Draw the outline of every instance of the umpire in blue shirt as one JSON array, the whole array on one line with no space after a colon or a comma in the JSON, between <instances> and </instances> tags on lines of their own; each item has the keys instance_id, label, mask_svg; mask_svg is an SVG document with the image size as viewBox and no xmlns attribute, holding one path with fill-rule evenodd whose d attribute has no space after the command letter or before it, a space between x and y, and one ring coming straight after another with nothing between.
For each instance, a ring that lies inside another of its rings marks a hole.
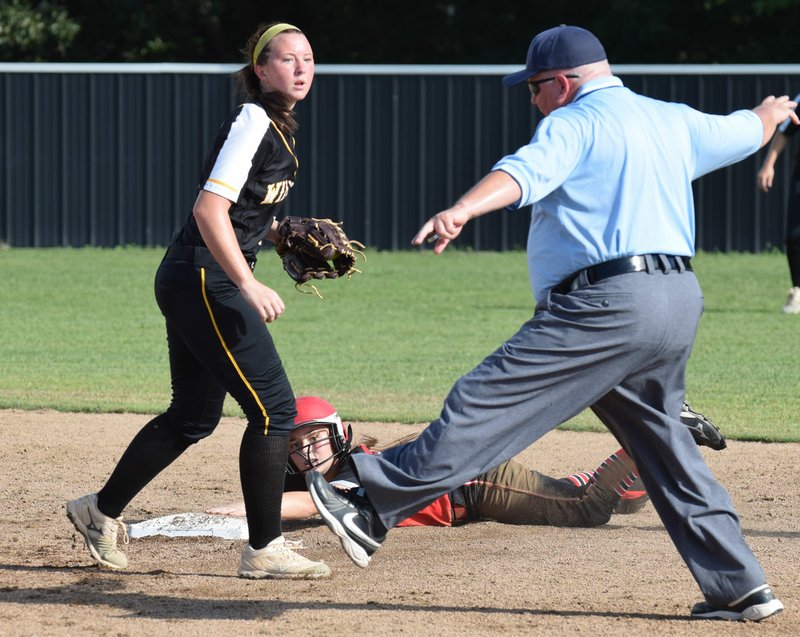
<instances>
[{"instance_id":1,"label":"umpire in blue shirt","mask_svg":"<svg viewBox=\"0 0 800 637\"><path fill-rule=\"evenodd\" d=\"M590 407L633 457L659 516L706 598L691 610L692 617L759 621L784 609L767 584L764 573L745 540L729 494L711 473L691 435L678 419L685 392L685 372L703 308L702 294L690 262L694 252L695 223L691 181L757 152L772 136L777 125L788 117L799 122L788 97L769 97L753 110L740 110L726 116L704 114L683 104L667 103L635 94L612 74L601 42L586 29L564 25L539 33L530 44L525 69L504 78L506 86L528 83L532 103L545 115L530 142L502 160L453 206L430 218L411 242L417 245L436 236L435 252L441 253L471 219L502 208L533 207L527 249L530 278L537 305L534 314L507 342L454 385L439 416L414 442L377 455L360 454L351 459L364 490L340 494L309 472L309 488L320 512L354 562L365 567L391 527L437 497L521 452L538 438Z\"/></svg>"}]
</instances>

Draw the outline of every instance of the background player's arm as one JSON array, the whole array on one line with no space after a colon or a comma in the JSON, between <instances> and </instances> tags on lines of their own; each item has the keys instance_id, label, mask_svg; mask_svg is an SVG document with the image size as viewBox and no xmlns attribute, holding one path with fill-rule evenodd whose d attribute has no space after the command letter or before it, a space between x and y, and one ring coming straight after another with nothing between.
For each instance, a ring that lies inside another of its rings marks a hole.
<instances>
[{"instance_id":1,"label":"background player's arm","mask_svg":"<svg viewBox=\"0 0 800 637\"><path fill-rule=\"evenodd\" d=\"M757 175L757 184L761 191L768 192L773 184L775 171L774 168L778 157L784 149L787 142L787 138L782 132L778 131L775 134L769 145L767 152L761 167Z\"/></svg>"}]
</instances>

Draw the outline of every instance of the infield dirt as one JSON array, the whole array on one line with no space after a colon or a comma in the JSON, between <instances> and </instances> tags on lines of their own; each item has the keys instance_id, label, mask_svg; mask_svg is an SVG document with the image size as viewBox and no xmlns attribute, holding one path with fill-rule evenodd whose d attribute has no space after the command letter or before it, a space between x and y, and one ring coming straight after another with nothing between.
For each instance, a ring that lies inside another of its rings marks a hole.
<instances>
[{"instance_id":1,"label":"infield dirt","mask_svg":"<svg viewBox=\"0 0 800 637\"><path fill-rule=\"evenodd\" d=\"M0 411L2 496L0 520L0 635L332 635L551 635L799 635L800 627L800 445L731 442L725 451L702 450L715 474L731 492L748 539L787 611L758 625L688 620L689 608L701 595L650 504L637 515L614 516L608 525L592 529L508 526L486 521L455 528L405 528L392 531L367 570L357 569L344 554L334 536L316 520L283 525L286 537L305 542L307 557L328 561L335 575L329 580L292 582L243 580L235 576L243 542L210 538L141 538L128 544L129 571L114 572L97 568L65 515L65 501L101 487L132 437L149 420L145 415ZM138 496L124 513L128 522L181 512L196 511L239 499L238 447L244 425L240 419L226 418L213 436L190 449ZM617 447L610 434L554 431L519 456L530 467L557 477L594 467ZM357 423L353 429L388 442L422 427L394 424Z\"/></svg>"}]
</instances>

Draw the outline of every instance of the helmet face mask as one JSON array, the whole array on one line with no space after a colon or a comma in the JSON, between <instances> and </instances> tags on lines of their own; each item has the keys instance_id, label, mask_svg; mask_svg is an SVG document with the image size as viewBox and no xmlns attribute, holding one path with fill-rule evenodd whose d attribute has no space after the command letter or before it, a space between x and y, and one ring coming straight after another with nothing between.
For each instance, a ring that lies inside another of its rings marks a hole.
<instances>
[{"instance_id":1,"label":"helmet face mask","mask_svg":"<svg viewBox=\"0 0 800 637\"><path fill-rule=\"evenodd\" d=\"M315 434L314 439L301 447L297 447L290 442L290 451L286 469L288 475L301 474L314 469L332 461L328 469L341 465L349 456L352 431L349 426L346 431L337 413L330 403L320 398L311 396L297 397L297 415L294 422L293 437L300 433L300 429ZM311 459L311 449L324 443L328 443L331 453L328 457ZM317 430L320 434L316 435Z\"/></svg>"},{"instance_id":2,"label":"helmet face mask","mask_svg":"<svg viewBox=\"0 0 800 637\"><path fill-rule=\"evenodd\" d=\"M312 440L301 446L296 446L290 441L289 460L287 464L287 473L292 474L302 473L316 469L332 460L335 462L349 451L349 446L346 442L335 430L335 426L330 423L320 422L303 424L302 428L312 434ZM317 449L327 443L330 449L330 454L325 457L312 457L311 448Z\"/></svg>"}]
</instances>

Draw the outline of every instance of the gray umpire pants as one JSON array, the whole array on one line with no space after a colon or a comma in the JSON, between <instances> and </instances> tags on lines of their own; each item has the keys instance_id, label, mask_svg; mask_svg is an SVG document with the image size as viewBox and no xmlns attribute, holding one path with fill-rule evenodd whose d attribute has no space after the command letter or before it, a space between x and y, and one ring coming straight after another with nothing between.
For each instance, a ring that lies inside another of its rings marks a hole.
<instances>
[{"instance_id":1,"label":"gray umpire pants","mask_svg":"<svg viewBox=\"0 0 800 637\"><path fill-rule=\"evenodd\" d=\"M412 442L386 451L381 455L357 454L352 457L360 480L384 524L390 528L438 497L516 455L552 429L590 407L634 459L652 501L671 538L710 603L725 605L766 582L761 566L746 543L729 494L712 474L688 429L678 419L685 392L685 368L692 349L703 304L702 294L694 273L653 271L617 275L565 294L551 292L537 307L533 317L494 353L456 382L446 399L441 414Z\"/></svg>"}]
</instances>

